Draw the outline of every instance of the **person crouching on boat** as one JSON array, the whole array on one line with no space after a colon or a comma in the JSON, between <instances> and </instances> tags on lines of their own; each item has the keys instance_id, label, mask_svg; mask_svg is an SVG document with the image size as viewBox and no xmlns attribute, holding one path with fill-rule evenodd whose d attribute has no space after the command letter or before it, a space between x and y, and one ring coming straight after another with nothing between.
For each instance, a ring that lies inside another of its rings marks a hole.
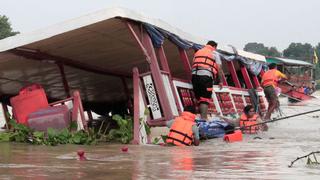
<instances>
[{"instance_id":1,"label":"person crouching on boat","mask_svg":"<svg viewBox=\"0 0 320 180\"><path fill-rule=\"evenodd\" d=\"M220 82L222 75L219 59L218 53L216 52L217 44L215 41L209 41L206 46L196 52L194 55L192 67L192 83L195 96L199 103L199 108L201 119L206 120L208 119L208 107L211 102L212 94L212 90L213 84L219 83L220 88L223 86Z\"/></svg>"},{"instance_id":2,"label":"person crouching on boat","mask_svg":"<svg viewBox=\"0 0 320 180\"><path fill-rule=\"evenodd\" d=\"M275 63L271 63L269 66L269 70L267 72L266 71L262 77L262 86L269 105L268 106L268 110L264 118L265 120L269 120L271 117L271 115L273 112L280 104L278 104L278 97L276 94L275 88L277 87L278 83L281 79L287 79L286 75L277 70L277 66Z\"/></svg>"},{"instance_id":3,"label":"person crouching on boat","mask_svg":"<svg viewBox=\"0 0 320 180\"><path fill-rule=\"evenodd\" d=\"M243 112L240 117L239 120L239 127L243 129L243 133L248 134L253 134L257 133L260 128L259 125L255 126L255 124L259 123L263 122L262 121L258 113L255 111L253 106L251 105L247 105L243 110ZM267 130L267 126L265 125L261 127L262 130Z\"/></svg>"}]
</instances>

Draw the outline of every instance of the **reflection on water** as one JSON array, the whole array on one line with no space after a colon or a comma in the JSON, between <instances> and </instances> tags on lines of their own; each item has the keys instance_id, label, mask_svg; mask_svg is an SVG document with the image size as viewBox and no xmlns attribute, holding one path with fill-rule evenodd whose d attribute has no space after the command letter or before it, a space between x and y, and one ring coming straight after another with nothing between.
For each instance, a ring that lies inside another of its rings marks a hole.
<instances>
[{"instance_id":1,"label":"reflection on water","mask_svg":"<svg viewBox=\"0 0 320 180\"><path fill-rule=\"evenodd\" d=\"M24 144L4 143L0 144L0 179L83 179L179 179L183 180L188 179L319 179L320 175L319 166L307 166L305 160L297 163L293 168L287 168L288 164L298 156L306 154L312 151L319 150L320 120L304 116L303 118L295 118L275 123L270 126L270 131L256 135L245 136L243 142L232 143L228 144L219 139L215 139L203 142L199 147L165 147L152 145L142 146L137 146L131 145L128 152L121 152L122 145L110 144L102 144L95 146L77 146L69 145L53 147L28 145ZM79 148L85 150L88 161L81 161L77 160L76 152ZM290 108L282 110L289 113ZM253 139L257 136L261 137L261 139Z\"/></svg>"}]
</instances>

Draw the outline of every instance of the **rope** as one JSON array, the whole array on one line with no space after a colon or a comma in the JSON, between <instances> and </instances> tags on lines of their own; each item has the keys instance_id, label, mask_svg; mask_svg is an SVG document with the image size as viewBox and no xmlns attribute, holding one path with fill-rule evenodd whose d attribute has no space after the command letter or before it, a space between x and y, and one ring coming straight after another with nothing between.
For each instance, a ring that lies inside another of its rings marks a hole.
<instances>
[{"instance_id":1,"label":"rope","mask_svg":"<svg viewBox=\"0 0 320 180\"><path fill-rule=\"evenodd\" d=\"M245 128L249 128L255 126L261 125L273 122L282 120L294 117L301 116L303 115L312 113L320 111L320 109L318 109L316 110L308 111L306 112L293 115L288 116L275 119L267 121L266 121L252 125L243 127L235 128L236 129L244 130Z\"/></svg>"}]
</instances>

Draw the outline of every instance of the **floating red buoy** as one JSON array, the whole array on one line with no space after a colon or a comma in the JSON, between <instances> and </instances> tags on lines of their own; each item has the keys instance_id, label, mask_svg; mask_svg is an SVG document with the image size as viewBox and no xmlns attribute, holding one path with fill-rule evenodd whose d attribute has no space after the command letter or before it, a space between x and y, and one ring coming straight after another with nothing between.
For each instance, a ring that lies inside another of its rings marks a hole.
<instances>
[{"instance_id":1,"label":"floating red buoy","mask_svg":"<svg viewBox=\"0 0 320 180\"><path fill-rule=\"evenodd\" d=\"M125 146L121 148L122 152L127 152L128 151L128 147Z\"/></svg>"},{"instance_id":2,"label":"floating red buoy","mask_svg":"<svg viewBox=\"0 0 320 180\"><path fill-rule=\"evenodd\" d=\"M83 155L85 154L84 150L78 150L77 153L78 157L79 155L79 160L87 160L87 158Z\"/></svg>"}]
</instances>

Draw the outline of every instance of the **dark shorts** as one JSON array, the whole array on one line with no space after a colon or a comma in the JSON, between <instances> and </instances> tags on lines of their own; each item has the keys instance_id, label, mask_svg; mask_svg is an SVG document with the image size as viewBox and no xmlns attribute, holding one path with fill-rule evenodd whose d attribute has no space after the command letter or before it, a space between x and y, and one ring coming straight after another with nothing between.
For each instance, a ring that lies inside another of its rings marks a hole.
<instances>
[{"instance_id":1,"label":"dark shorts","mask_svg":"<svg viewBox=\"0 0 320 180\"><path fill-rule=\"evenodd\" d=\"M192 80L193 90L198 101L200 98L201 97L211 99L212 97L212 90L209 90L208 92L208 87L209 89L213 87L213 78L206 76L192 75Z\"/></svg>"},{"instance_id":2,"label":"dark shorts","mask_svg":"<svg viewBox=\"0 0 320 180\"><path fill-rule=\"evenodd\" d=\"M275 89L273 86L266 86L268 87L264 87L264 90L265 96L269 103L273 101L275 102L278 101L278 98L276 94Z\"/></svg>"}]
</instances>

